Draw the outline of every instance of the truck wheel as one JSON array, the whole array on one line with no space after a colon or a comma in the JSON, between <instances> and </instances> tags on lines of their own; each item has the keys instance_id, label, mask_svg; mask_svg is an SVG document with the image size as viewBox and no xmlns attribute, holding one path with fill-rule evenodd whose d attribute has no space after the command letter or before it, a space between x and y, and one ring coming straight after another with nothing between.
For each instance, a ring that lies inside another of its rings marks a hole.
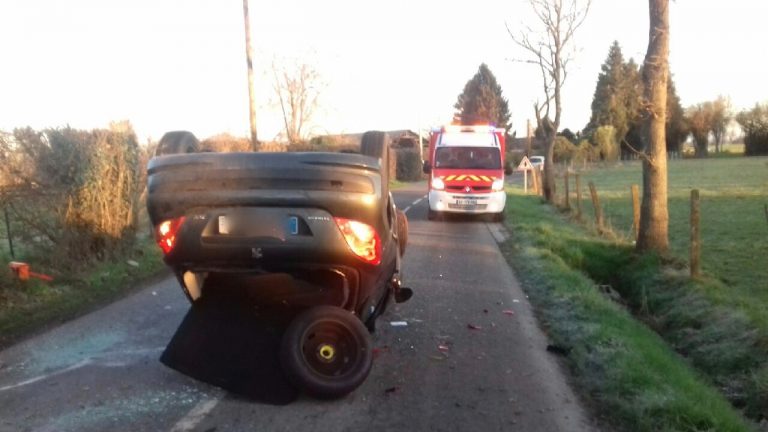
<instances>
[{"instance_id":1,"label":"truck wheel","mask_svg":"<svg viewBox=\"0 0 768 432\"><path fill-rule=\"evenodd\" d=\"M199 140L190 131L172 131L163 135L159 142L154 156L189 153L196 153L199 149Z\"/></svg>"},{"instance_id":2,"label":"truck wheel","mask_svg":"<svg viewBox=\"0 0 768 432\"><path fill-rule=\"evenodd\" d=\"M405 252L407 244L408 238L408 220L406 214L402 210L398 209L396 213L397 213L397 231L399 243L399 251L401 256L403 256Z\"/></svg>"},{"instance_id":3,"label":"truck wheel","mask_svg":"<svg viewBox=\"0 0 768 432\"><path fill-rule=\"evenodd\" d=\"M428 210L428 220L433 221L438 220L440 219L440 215L439 212L435 211L430 208Z\"/></svg>"},{"instance_id":4,"label":"truck wheel","mask_svg":"<svg viewBox=\"0 0 768 432\"><path fill-rule=\"evenodd\" d=\"M361 154L372 157L381 159L382 196L388 194L389 178L389 161L390 157L389 138L385 132L379 131L366 131L361 138Z\"/></svg>"},{"instance_id":5,"label":"truck wheel","mask_svg":"<svg viewBox=\"0 0 768 432\"><path fill-rule=\"evenodd\" d=\"M286 374L293 384L316 397L326 399L340 398L351 392L361 385L367 377L372 367L373 356L371 339L364 325L356 316L341 308L333 306L317 306L304 311L291 322L282 339L280 350L280 359Z\"/></svg>"}]
</instances>

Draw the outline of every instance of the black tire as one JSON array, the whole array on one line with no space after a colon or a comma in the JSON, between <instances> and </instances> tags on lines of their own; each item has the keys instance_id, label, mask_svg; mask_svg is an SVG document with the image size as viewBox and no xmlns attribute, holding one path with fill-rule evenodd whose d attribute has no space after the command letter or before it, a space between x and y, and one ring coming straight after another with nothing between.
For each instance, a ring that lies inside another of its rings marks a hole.
<instances>
[{"instance_id":1,"label":"black tire","mask_svg":"<svg viewBox=\"0 0 768 432\"><path fill-rule=\"evenodd\" d=\"M402 210L398 209L396 212L397 216L397 231L399 246L399 251L401 256L404 256L408 240L408 220L406 214Z\"/></svg>"},{"instance_id":2,"label":"black tire","mask_svg":"<svg viewBox=\"0 0 768 432\"><path fill-rule=\"evenodd\" d=\"M389 138L385 132L379 131L366 131L361 138L361 154L380 159L381 163L382 196L386 196L389 190L388 189L390 177L389 172L390 157Z\"/></svg>"},{"instance_id":3,"label":"black tire","mask_svg":"<svg viewBox=\"0 0 768 432\"><path fill-rule=\"evenodd\" d=\"M155 152L155 156L190 153L195 153L199 151L200 144L195 135L188 131L172 131L163 135L159 142Z\"/></svg>"},{"instance_id":4,"label":"black tire","mask_svg":"<svg viewBox=\"0 0 768 432\"><path fill-rule=\"evenodd\" d=\"M428 220L433 221L440 220L441 218L441 216L439 212L435 211L430 208L428 208Z\"/></svg>"},{"instance_id":5,"label":"black tire","mask_svg":"<svg viewBox=\"0 0 768 432\"><path fill-rule=\"evenodd\" d=\"M503 212L495 213L493 215L493 221L501 223L502 222L505 220L505 212L501 211Z\"/></svg>"},{"instance_id":6,"label":"black tire","mask_svg":"<svg viewBox=\"0 0 768 432\"><path fill-rule=\"evenodd\" d=\"M317 306L304 311L291 322L282 339L280 350L280 359L286 375L293 384L318 398L331 399L343 397L361 385L367 377L372 367L373 355L371 338L362 322L350 312L336 306Z\"/></svg>"}]
</instances>

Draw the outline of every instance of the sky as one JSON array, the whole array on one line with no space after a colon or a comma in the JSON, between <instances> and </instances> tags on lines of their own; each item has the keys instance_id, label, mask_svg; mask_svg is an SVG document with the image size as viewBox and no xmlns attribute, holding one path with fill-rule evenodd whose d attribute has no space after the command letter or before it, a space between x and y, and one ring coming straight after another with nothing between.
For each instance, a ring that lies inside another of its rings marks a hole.
<instances>
[{"instance_id":1,"label":"sky","mask_svg":"<svg viewBox=\"0 0 768 432\"><path fill-rule=\"evenodd\" d=\"M159 139L166 130L188 129L202 138L220 133L248 136L248 100L242 0L138 0L124 1L86 0L1 0L0 9L0 131L24 126L93 128L107 127L110 121L130 120L140 140ZM250 1L250 12L256 86L258 136L262 140L274 140L281 131L282 119L273 86L273 64L283 67L305 62L319 72L320 105L307 130L312 135L361 132L367 130L424 129L450 122L458 94L483 62L493 71L510 105L513 129L523 136L527 120L533 118L533 104L542 97L540 72L534 66L521 62L527 55L512 42L507 29L517 32L527 25L536 28L527 0L476 0L469 2L419 1L284 0L268 2ZM670 65L682 104L687 106L726 95L738 111L768 101L768 56L762 46L768 39L768 2L761 0L672 0L670 12L671 41ZM574 39L574 58L563 93L563 129L581 130L589 120L590 106L598 74L613 40L619 41L625 56L642 63L648 40L648 2L639 0L593 0L589 15Z\"/></svg>"}]
</instances>

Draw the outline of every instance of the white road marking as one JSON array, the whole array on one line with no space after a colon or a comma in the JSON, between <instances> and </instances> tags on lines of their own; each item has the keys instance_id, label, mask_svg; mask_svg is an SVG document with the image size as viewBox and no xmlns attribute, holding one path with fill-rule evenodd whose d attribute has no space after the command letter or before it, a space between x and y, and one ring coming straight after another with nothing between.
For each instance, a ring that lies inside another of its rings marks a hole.
<instances>
[{"instance_id":1,"label":"white road marking","mask_svg":"<svg viewBox=\"0 0 768 432\"><path fill-rule=\"evenodd\" d=\"M188 412L186 416L179 420L170 430L170 432L187 432L192 430L214 409L224 396L224 392L219 392L211 398L204 400L200 402Z\"/></svg>"},{"instance_id":2,"label":"white road marking","mask_svg":"<svg viewBox=\"0 0 768 432\"><path fill-rule=\"evenodd\" d=\"M91 359L87 359L68 367L48 374L42 375L22 381L18 383L0 387L0 392L9 390L21 387L41 381L45 380L54 376L58 375L83 367L92 363Z\"/></svg>"},{"instance_id":3,"label":"white road marking","mask_svg":"<svg viewBox=\"0 0 768 432\"><path fill-rule=\"evenodd\" d=\"M412 203L412 205L416 205L421 202L424 198L425 197L422 197L418 199Z\"/></svg>"},{"instance_id":4,"label":"white road marking","mask_svg":"<svg viewBox=\"0 0 768 432\"><path fill-rule=\"evenodd\" d=\"M407 206L403 211L405 213L407 213L411 208L411 206Z\"/></svg>"}]
</instances>

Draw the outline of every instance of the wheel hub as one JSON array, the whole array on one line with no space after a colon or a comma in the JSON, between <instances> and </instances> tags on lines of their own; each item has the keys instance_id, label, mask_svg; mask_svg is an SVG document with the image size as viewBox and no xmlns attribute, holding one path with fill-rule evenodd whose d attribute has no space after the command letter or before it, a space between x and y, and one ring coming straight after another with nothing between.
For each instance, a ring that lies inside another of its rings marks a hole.
<instances>
[{"instance_id":1,"label":"wheel hub","mask_svg":"<svg viewBox=\"0 0 768 432\"><path fill-rule=\"evenodd\" d=\"M326 362L330 362L334 360L335 356L335 346L328 344L319 344L317 351L318 357L321 361Z\"/></svg>"}]
</instances>

